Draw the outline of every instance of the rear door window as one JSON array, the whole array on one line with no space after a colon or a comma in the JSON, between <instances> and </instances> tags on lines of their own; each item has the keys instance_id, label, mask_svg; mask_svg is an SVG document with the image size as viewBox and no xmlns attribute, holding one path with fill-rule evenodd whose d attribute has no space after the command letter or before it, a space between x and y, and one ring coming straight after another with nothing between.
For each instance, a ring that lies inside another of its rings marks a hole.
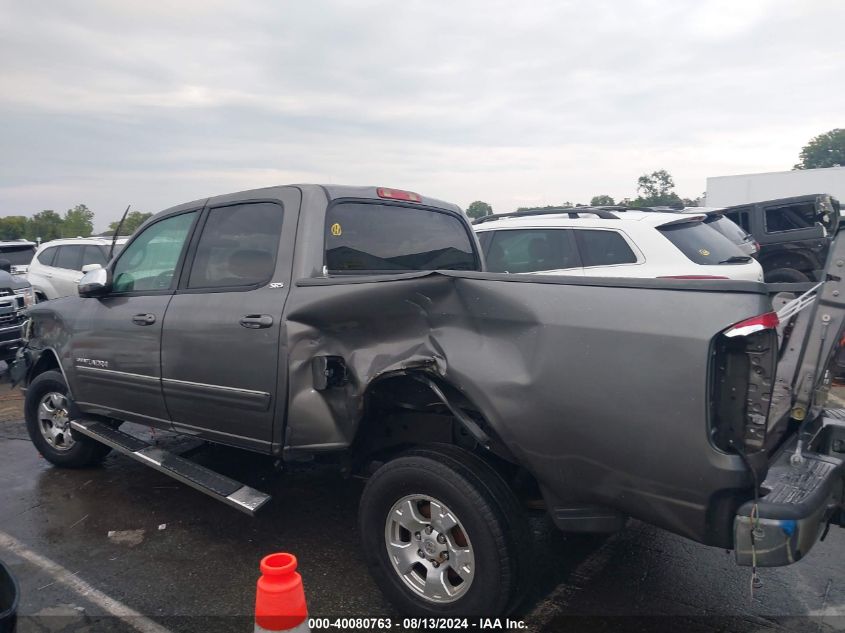
<instances>
[{"instance_id":1,"label":"rear door window","mask_svg":"<svg viewBox=\"0 0 845 633\"><path fill-rule=\"evenodd\" d=\"M769 207L765 208L766 228L767 232L771 233L813 228L818 224L820 219L814 201L809 201L805 203Z\"/></svg>"},{"instance_id":2,"label":"rear door window","mask_svg":"<svg viewBox=\"0 0 845 633\"><path fill-rule=\"evenodd\" d=\"M54 267L70 270L81 270L82 246L73 245L58 246L58 252L55 257L53 264Z\"/></svg>"},{"instance_id":3,"label":"rear door window","mask_svg":"<svg viewBox=\"0 0 845 633\"><path fill-rule=\"evenodd\" d=\"M333 273L394 272L429 270L479 270L479 265L467 227L455 215L431 209L374 203L343 202L331 206L328 211L325 232L326 268Z\"/></svg>"},{"instance_id":4,"label":"rear door window","mask_svg":"<svg viewBox=\"0 0 845 633\"><path fill-rule=\"evenodd\" d=\"M628 244L624 237L614 230L599 230L575 229L574 231L581 259L584 267L628 264L637 263L637 257Z\"/></svg>"},{"instance_id":5,"label":"rear door window","mask_svg":"<svg viewBox=\"0 0 845 633\"><path fill-rule=\"evenodd\" d=\"M485 255L488 271L495 272L526 273L531 272L566 269L580 266L578 256L571 231L566 229L541 229L519 229L492 231L492 235L485 243Z\"/></svg>"},{"instance_id":6,"label":"rear door window","mask_svg":"<svg viewBox=\"0 0 845 633\"><path fill-rule=\"evenodd\" d=\"M739 247L713 228L700 221L687 221L658 227L658 231L665 237L689 259L699 265L737 264L750 262L752 258L744 254Z\"/></svg>"},{"instance_id":7,"label":"rear door window","mask_svg":"<svg viewBox=\"0 0 845 633\"><path fill-rule=\"evenodd\" d=\"M267 202L234 205L211 209L199 240L188 283L189 288L253 287L268 282L273 275L283 222L283 209L281 205Z\"/></svg>"}]
</instances>

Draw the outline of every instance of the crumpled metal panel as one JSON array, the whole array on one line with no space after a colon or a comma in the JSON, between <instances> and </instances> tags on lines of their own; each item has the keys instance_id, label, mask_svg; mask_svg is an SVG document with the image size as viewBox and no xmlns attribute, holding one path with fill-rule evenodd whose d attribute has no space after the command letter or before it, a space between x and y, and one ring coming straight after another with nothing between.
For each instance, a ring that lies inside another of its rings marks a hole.
<instances>
[{"instance_id":1,"label":"crumpled metal panel","mask_svg":"<svg viewBox=\"0 0 845 633\"><path fill-rule=\"evenodd\" d=\"M715 295L684 283L653 282L611 285L605 279L596 285L559 278L453 272L429 273L382 279L329 278L302 281L293 288L287 304L287 344L290 366L290 402L285 442L288 447L339 449L351 443L360 422L365 391L370 382L391 371L418 369L454 386L472 401L501 440L555 498L608 505L697 539L704 537L705 511L712 494L720 489L747 486L747 471L737 456L719 452L708 442L708 370L711 339L730 325L771 308L766 294L755 283ZM315 391L310 360L318 355L342 356L348 367L349 383L340 388Z\"/></svg>"}]
</instances>

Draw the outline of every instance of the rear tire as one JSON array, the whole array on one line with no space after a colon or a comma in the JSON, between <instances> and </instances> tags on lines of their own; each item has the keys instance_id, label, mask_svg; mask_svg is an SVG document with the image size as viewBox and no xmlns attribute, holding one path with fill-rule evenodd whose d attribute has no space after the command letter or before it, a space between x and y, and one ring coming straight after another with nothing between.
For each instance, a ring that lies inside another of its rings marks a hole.
<instances>
[{"instance_id":1,"label":"rear tire","mask_svg":"<svg viewBox=\"0 0 845 633\"><path fill-rule=\"evenodd\" d=\"M69 468L81 468L97 464L110 452L110 448L90 438L74 432L69 429L72 405L68 398L68 387L61 372L53 370L38 375L27 388L24 408L27 430L32 442L43 456L54 465Z\"/></svg>"},{"instance_id":2,"label":"rear tire","mask_svg":"<svg viewBox=\"0 0 845 633\"><path fill-rule=\"evenodd\" d=\"M452 446L438 446L410 450L382 466L368 481L360 501L359 524L365 557L375 580L387 597L404 614L433 617L498 616L511 612L527 592L533 549L526 518L514 494L492 467L472 453Z\"/></svg>"},{"instance_id":3,"label":"rear tire","mask_svg":"<svg viewBox=\"0 0 845 633\"><path fill-rule=\"evenodd\" d=\"M769 283L805 283L811 281L809 277L803 273L795 269L789 268L780 268L771 271L765 274L765 281Z\"/></svg>"}]
</instances>

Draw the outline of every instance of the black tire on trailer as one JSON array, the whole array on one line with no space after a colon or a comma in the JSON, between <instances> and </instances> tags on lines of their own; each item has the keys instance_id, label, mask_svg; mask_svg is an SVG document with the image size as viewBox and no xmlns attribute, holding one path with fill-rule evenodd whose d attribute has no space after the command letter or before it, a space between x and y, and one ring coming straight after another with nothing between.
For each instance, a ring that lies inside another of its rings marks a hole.
<instances>
[{"instance_id":1,"label":"black tire on trailer","mask_svg":"<svg viewBox=\"0 0 845 633\"><path fill-rule=\"evenodd\" d=\"M68 398L68 387L61 371L51 370L38 375L27 388L24 408L27 428L30 439L45 459L57 466L69 468L81 468L97 464L111 451L110 447L70 430L69 424L72 405Z\"/></svg>"},{"instance_id":2,"label":"black tire on trailer","mask_svg":"<svg viewBox=\"0 0 845 633\"><path fill-rule=\"evenodd\" d=\"M795 269L789 268L779 268L766 273L764 277L766 282L771 283L805 283L811 281L809 277L803 273Z\"/></svg>"},{"instance_id":3,"label":"black tire on trailer","mask_svg":"<svg viewBox=\"0 0 845 633\"><path fill-rule=\"evenodd\" d=\"M511 612L528 591L533 547L525 514L511 489L490 465L472 453L449 445L434 445L405 452L377 470L366 484L359 506L359 526L365 557L375 580L388 598L403 614L435 617L480 616L500 616Z\"/></svg>"}]
</instances>

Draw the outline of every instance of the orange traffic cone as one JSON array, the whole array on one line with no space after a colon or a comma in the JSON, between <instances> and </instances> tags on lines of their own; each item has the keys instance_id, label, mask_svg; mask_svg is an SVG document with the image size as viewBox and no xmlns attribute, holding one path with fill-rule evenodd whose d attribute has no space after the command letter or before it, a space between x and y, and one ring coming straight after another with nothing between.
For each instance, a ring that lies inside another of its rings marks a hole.
<instances>
[{"instance_id":1,"label":"orange traffic cone","mask_svg":"<svg viewBox=\"0 0 845 633\"><path fill-rule=\"evenodd\" d=\"M297 560L294 555L287 553L275 553L262 558L260 565L261 576L257 582L255 617L255 633L287 631L305 632L309 631L307 620L307 609L301 575L296 572Z\"/></svg>"}]
</instances>

